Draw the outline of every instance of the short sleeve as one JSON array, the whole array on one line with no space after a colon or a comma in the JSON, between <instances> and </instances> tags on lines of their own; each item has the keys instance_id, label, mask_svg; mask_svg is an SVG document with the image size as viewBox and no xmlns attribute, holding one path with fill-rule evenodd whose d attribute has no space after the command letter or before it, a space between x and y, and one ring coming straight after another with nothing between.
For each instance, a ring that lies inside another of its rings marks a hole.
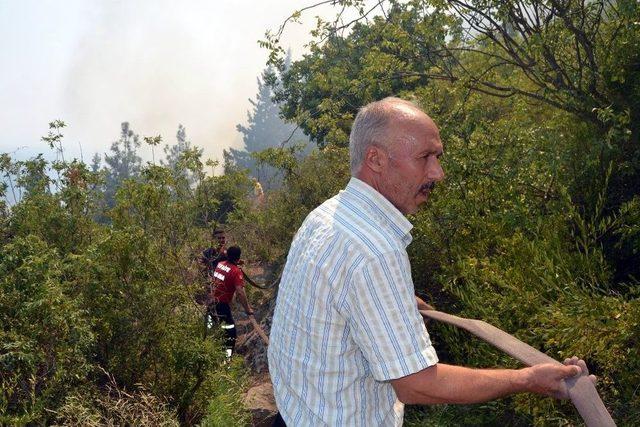
<instances>
[{"instance_id":1,"label":"short sleeve","mask_svg":"<svg viewBox=\"0 0 640 427\"><path fill-rule=\"evenodd\" d=\"M436 364L438 360L435 350L432 345L423 320L417 309L413 283L411 278L409 262L405 252L393 251L370 260L353 276L343 304L343 311L351 329L353 338L369 364L374 378L380 382L404 377Z\"/></svg>"},{"instance_id":2,"label":"short sleeve","mask_svg":"<svg viewBox=\"0 0 640 427\"><path fill-rule=\"evenodd\" d=\"M244 275L241 269L235 267L234 272L234 287L236 288L240 287L244 288Z\"/></svg>"}]
</instances>

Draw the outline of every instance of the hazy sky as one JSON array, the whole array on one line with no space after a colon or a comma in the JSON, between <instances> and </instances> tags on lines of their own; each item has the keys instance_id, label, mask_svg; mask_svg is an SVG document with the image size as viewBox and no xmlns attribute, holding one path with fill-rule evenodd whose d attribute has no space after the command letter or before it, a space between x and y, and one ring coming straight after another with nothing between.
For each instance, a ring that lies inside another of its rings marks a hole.
<instances>
[{"instance_id":1,"label":"hazy sky","mask_svg":"<svg viewBox=\"0 0 640 427\"><path fill-rule=\"evenodd\" d=\"M205 149L206 156L221 157L222 148L241 145L241 137L235 130L236 123L245 122L247 110L251 107L247 99L255 97L257 89L256 78L264 69L267 53L256 44L267 29L274 29L294 10L310 3L305 1L265 0L192 0L180 2L165 0L110 1L106 0L0 0L0 152L15 152L16 157L23 158L50 150L39 138L47 133L49 121L63 119L68 126L64 132L67 157L80 157L80 144L86 162L94 152L104 153L118 136L121 122L129 121L133 130L143 136L161 134L165 142L174 143L178 123L186 127L188 140ZM285 43L299 55L313 21L314 13L306 18L307 26L293 25L289 29Z\"/></svg>"}]
</instances>

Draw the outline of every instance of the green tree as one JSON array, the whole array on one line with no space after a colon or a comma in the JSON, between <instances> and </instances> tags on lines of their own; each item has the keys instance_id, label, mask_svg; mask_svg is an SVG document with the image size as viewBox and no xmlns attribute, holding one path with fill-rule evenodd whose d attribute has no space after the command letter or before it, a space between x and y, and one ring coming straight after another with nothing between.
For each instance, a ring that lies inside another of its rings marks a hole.
<instances>
[{"instance_id":1,"label":"green tree","mask_svg":"<svg viewBox=\"0 0 640 427\"><path fill-rule=\"evenodd\" d=\"M185 174L180 178L185 178L189 186L195 186L197 178L189 169L184 167L181 162L188 161L189 158L195 156L200 158L204 150L192 146L191 142L187 140L185 127L179 124L176 136L177 143L171 146L167 145L164 148L166 158L161 163L177 174Z\"/></svg>"},{"instance_id":2,"label":"green tree","mask_svg":"<svg viewBox=\"0 0 640 427\"><path fill-rule=\"evenodd\" d=\"M273 77L274 71L272 67L267 67L257 80L258 90L255 100L249 100L254 109L247 113L247 126L239 124L235 127L243 136L244 146L242 150L230 149L225 151L225 158L227 163L232 164L240 168L248 169L250 174L263 184L266 189L278 187L281 183L281 177L274 168L266 164L258 162L255 158L255 154L267 149L282 146L289 142L299 143L305 141L304 135L295 125L285 123L279 115L279 107L273 100L273 91L268 83ZM285 62L290 64L290 53L288 53Z\"/></svg>"},{"instance_id":3,"label":"green tree","mask_svg":"<svg viewBox=\"0 0 640 427\"><path fill-rule=\"evenodd\" d=\"M129 122L122 122L121 128L120 138L111 144L110 154L104 154L105 170L104 196L107 207L112 207L115 203L115 195L118 188L125 180L138 177L142 166L142 158L137 154L137 150L140 146L139 136L131 129Z\"/></svg>"},{"instance_id":4,"label":"green tree","mask_svg":"<svg viewBox=\"0 0 640 427\"><path fill-rule=\"evenodd\" d=\"M282 79L284 90L277 99L287 103L283 111L286 119L296 117L301 121L300 113L307 112L307 120L314 120L327 108L312 101L332 97L330 83L337 84L339 91L348 96L351 92L344 89L355 86L360 91L368 86L384 85L388 89L371 97L376 99L388 92L389 86L396 84L404 89L421 80L438 79L463 82L466 87L497 97L523 96L572 113L584 120L608 129L627 130L632 136L617 135L623 140L637 141L636 119L639 113L637 72L634 67L640 35L636 24L640 11L636 2L626 0L611 2L602 0L586 3L530 1L487 1L483 2L415 0L404 3L391 0L376 3L372 9L365 9L363 1L338 1L335 5L343 8L334 22L319 20L311 42L311 53ZM285 71L283 53L278 41L284 30L284 24L276 34L267 32L263 45L271 50L271 61ZM340 19L346 8L354 9L359 17L343 25ZM466 57L478 55L484 60L481 67L466 68ZM518 70L525 78L506 82L498 76ZM349 111L348 103L334 105L334 114ZM357 69L370 70L372 74L362 73L363 82L353 78ZM314 139L322 143L327 132L313 132ZM309 80L313 84L295 89L295 83ZM300 19L300 11L296 11L288 20ZM315 79L309 72L310 67L322 77ZM349 58L355 65L349 68L343 58ZM600 112L608 108L612 115L604 117ZM363 24L375 12L382 13ZM343 30L351 26L351 31L345 37Z\"/></svg>"}]
</instances>

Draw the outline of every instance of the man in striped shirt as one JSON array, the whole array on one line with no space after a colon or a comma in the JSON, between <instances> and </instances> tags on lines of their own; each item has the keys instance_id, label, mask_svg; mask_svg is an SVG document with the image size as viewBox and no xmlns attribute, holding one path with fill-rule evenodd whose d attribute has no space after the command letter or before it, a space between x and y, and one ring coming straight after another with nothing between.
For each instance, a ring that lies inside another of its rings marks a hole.
<instances>
[{"instance_id":1,"label":"man in striped shirt","mask_svg":"<svg viewBox=\"0 0 640 427\"><path fill-rule=\"evenodd\" d=\"M311 212L298 231L292 243L280 285L268 348L269 365L277 404L283 421L289 426L402 426L405 403L470 403L486 401L516 392L529 391L567 398L562 379L582 372L576 361L570 366L540 365L519 370L479 370L439 363L417 307L406 248L411 241L411 225L404 215L415 213L427 199L436 182L445 178L439 160L443 150L438 129L431 119L411 103L395 98L389 98L364 106L356 116L350 136L350 161L352 177L346 188Z\"/></svg>"}]
</instances>

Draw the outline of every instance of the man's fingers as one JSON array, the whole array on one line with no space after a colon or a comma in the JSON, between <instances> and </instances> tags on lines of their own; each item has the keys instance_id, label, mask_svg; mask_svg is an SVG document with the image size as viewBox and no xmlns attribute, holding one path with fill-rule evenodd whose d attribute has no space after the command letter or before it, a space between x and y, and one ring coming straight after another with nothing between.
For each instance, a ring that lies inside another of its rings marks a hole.
<instances>
[{"instance_id":1,"label":"man's fingers","mask_svg":"<svg viewBox=\"0 0 640 427\"><path fill-rule=\"evenodd\" d=\"M597 379L594 375L590 375L588 368L585 361L575 356L564 360L564 364L568 367L576 367L580 369L580 371L573 374L574 376L579 374L584 376L588 376L588 378L595 384L597 381Z\"/></svg>"},{"instance_id":2,"label":"man's fingers","mask_svg":"<svg viewBox=\"0 0 640 427\"><path fill-rule=\"evenodd\" d=\"M567 358L564 360L564 364L567 365L573 365L578 364L578 362L582 360L577 357L578 356L572 356L571 358Z\"/></svg>"},{"instance_id":3,"label":"man's fingers","mask_svg":"<svg viewBox=\"0 0 640 427\"><path fill-rule=\"evenodd\" d=\"M580 375L582 371L579 365L570 364L570 365L565 366L561 373L563 373L562 378L567 378L575 376Z\"/></svg>"},{"instance_id":4,"label":"man's fingers","mask_svg":"<svg viewBox=\"0 0 640 427\"><path fill-rule=\"evenodd\" d=\"M589 373L588 369L584 360L580 359L579 361L578 359L577 366L579 366L580 367L583 374L584 375L589 375Z\"/></svg>"}]
</instances>

